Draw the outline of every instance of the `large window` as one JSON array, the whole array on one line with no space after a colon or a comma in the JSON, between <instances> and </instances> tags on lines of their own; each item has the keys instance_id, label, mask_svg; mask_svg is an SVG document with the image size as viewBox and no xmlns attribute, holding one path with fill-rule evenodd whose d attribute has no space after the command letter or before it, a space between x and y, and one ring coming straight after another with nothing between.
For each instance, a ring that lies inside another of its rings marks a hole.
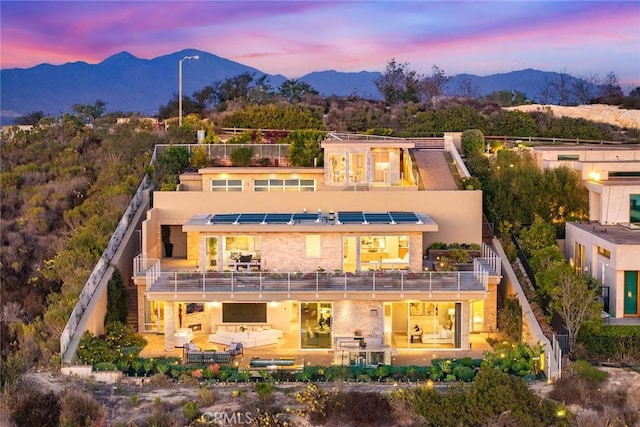
<instances>
[{"instance_id":1,"label":"large window","mask_svg":"<svg viewBox=\"0 0 640 427\"><path fill-rule=\"evenodd\" d=\"M222 255L223 270L259 270L261 265L261 252L260 247L261 239L258 237L242 235L227 236L222 239L223 242Z\"/></svg>"},{"instance_id":2,"label":"large window","mask_svg":"<svg viewBox=\"0 0 640 427\"><path fill-rule=\"evenodd\" d=\"M452 302L430 302L418 301L409 303L408 324L409 329L408 336L408 347L427 348L460 348L460 318L461 304Z\"/></svg>"},{"instance_id":3,"label":"large window","mask_svg":"<svg viewBox=\"0 0 640 427\"><path fill-rule=\"evenodd\" d=\"M218 192L222 192L243 191L243 184L241 179L215 179L211 181L211 191Z\"/></svg>"},{"instance_id":4,"label":"large window","mask_svg":"<svg viewBox=\"0 0 640 427\"><path fill-rule=\"evenodd\" d=\"M316 184L314 179L256 179L254 182L254 191L283 192L290 192L313 191L316 189Z\"/></svg>"},{"instance_id":5,"label":"large window","mask_svg":"<svg viewBox=\"0 0 640 427\"><path fill-rule=\"evenodd\" d=\"M300 320L301 348L312 349L328 349L332 348L332 304L329 302L303 302L300 307Z\"/></svg>"}]
</instances>

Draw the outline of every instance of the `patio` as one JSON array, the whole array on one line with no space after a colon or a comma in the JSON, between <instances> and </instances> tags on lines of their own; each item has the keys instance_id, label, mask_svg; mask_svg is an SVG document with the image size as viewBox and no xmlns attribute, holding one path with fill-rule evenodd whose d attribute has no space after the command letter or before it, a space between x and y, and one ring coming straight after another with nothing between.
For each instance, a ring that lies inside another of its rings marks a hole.
<instances>
[{"instance_id":1,"label":"patio","mask_svg":"<svg viewBox=\"0 0 640 427\"><path fill-rule=\"evenodd\" d=\"M329 366L333 364L334 356L334 351L330 349L314 350L299 350L299 331L286 331L277 344L245 349L243 355L235 357L232 363L242 369L248 369L252 358L272 359L292 358L296 359L296 364ZM455 349L447 350L428 348L392 348L391 364L407 366L412 365L422 366L431 364L431 360L437 358L460 358L465 357L482 358L484 351L492 351L486 340L488 334L470 334L471 350L459 350ZM164 334L144 334L148 344L140 353L140 357L172 357L183 358L183 348L176 348L171 351L165 351ZM226 346L214 344L207 341L208 334L195 332L193 342L199 349L208 350L224 351Z\"/></svg>"}]
</instances>

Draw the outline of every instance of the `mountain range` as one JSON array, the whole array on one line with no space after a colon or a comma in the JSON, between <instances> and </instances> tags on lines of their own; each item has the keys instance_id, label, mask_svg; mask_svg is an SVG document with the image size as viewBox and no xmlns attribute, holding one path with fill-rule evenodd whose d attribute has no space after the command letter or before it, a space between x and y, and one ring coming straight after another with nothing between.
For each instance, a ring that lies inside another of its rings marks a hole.
<instances>
[{"instance_id":1,"label":"mountain range","mask_svg":"<svg viewBox=\"0 0 640 427\"><path fill-rule=\"evenodd\" d=\"M252 73L256 79L264 75L273 88L277 89L287 78L281 74L270 75L259 70L200 50L186 49L181 51L150 59L140 59L127 52L118 53L97 64L74 62L61 65L41 64L28 69L17 68L0 70L1 91L0 95L1 115L0 120L5 124L11 123L14 118L36 111L41 111L48 115L57 115L70 111L73 104L92 104L99 99L107 103L107 111L137 112L152 116L178 92L179 62L187 56L199 56L199 59L182 61L183 95L187 96L207 86L245 72ZM464 74L453 76L447 85L447 91L453 94L463 81L471 82L482 96L498 90L520 91L534 100L543 84L557 78L558 73L527 69L508 73L483 76ZM355 95L369 99L382 99L373 81L380 77L381 72L341 72L331 70L308 73L298 79L318 90L322 96L344 96Z\"/></svg>"}]
</instances>

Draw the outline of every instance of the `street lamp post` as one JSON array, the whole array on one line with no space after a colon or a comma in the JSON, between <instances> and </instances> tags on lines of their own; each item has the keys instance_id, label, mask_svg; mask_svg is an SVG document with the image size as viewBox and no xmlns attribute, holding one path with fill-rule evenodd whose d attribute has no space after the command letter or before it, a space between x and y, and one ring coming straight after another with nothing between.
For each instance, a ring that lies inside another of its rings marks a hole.
<instances>
[{"instance_id":1,"label":"street lamp post","mask_svg":"<svg viewBox=\"0 0 640 427\"><path fill-rule=\"evenodd\" d=\"M195 59L199 59L199 56L195 55L197 56L187 56L180 60L179 61L179 101L179 127L183 126L182 125L182 104L183 100L182 91L182 63L186 60Z\"/></svg>"}]
</instances>

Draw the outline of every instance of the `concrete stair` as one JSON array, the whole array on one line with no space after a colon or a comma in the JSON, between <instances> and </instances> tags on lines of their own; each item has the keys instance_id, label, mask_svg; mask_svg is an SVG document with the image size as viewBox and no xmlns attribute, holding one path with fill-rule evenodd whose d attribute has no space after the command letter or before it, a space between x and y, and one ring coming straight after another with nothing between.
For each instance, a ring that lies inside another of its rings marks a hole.
<instances>
[{"instance_id":1,"label":"concrete stair","mask_svg":"<svg viewBox=\"0 0 640 427\"><path fill-rule=\"evenodd\" d=\"M138 329L138 307L137 288L134 286L128 286L126 289L127 315L126 321L126 325L132 328L137 331Z\"/></svg>"}]
</instances>

